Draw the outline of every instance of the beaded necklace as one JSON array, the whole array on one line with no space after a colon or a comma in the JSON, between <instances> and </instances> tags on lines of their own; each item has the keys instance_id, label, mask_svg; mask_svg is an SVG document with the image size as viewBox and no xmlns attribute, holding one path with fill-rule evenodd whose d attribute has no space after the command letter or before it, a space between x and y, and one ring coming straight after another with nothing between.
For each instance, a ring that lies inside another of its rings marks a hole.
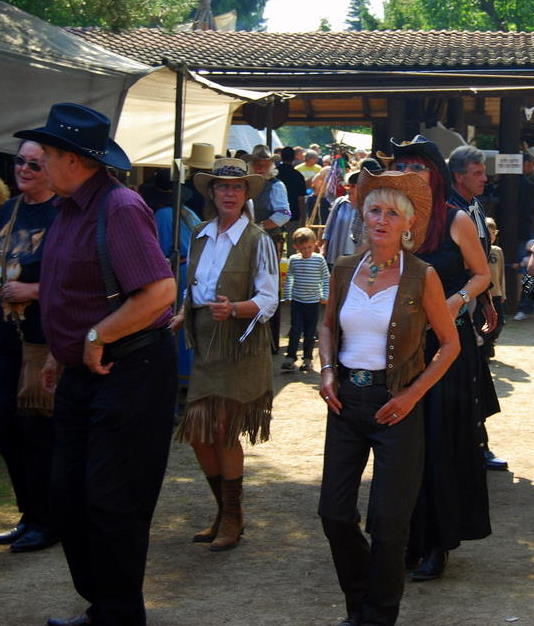
<instances>
[{"instance_id":1,"label":"beaded necklace","mask_svg":"<svg viewBox=\"0 0 534 626\"><path fill-rule=\"evenodd\" d=\"M399 255L397 252L392 258L380 264L374 264L372 256L369 256L368 262L369 264L369 270L368 285L372 285L374 282L379 272L395 263L399 259Z\"/></svg>"}]
</instances>

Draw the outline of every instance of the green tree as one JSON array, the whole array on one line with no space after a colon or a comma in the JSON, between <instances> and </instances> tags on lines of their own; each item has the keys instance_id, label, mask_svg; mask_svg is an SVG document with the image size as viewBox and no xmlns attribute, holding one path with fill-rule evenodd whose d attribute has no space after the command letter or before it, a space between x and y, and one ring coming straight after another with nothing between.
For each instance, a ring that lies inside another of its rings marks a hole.
<instances>
[{"instance_id":1,"label":"green tree","mask_svg":"<svg viewBox=\"0 0 534 626\"><path fill-rule=\"evenodd\" d=\"M347 30L353 31L370 30L376 30L380 25L379 20L372 15L369 10L369 0L351 0L349 4L346 22L347 26Z\"/></svg>"},{"instance_id":2,"label":"green tree","mask_svg":"<svg viewBox=\"0 0 534 626\"><path fill-rule=\"evenodd\" d=\"M331 25L328 19L324 17L322 17L319 24L318 31L325 32L330 32L332 29Z\"/></svg>"},{"instance_id":3,"label":"green tree","mask_svg":"<svg viewBox=\"0 0 534 626\"><path fill-rule=\"evenodd\" d=\"M188 18L197 4L197 0L112 0L56 0L49 2L41 0L10 0L9 3L27 12L59 26L98 26L115 30L140 26L160 26L171 28L177 24L182 23Z\"/></svg>"},{"instance_id":4,"label":"green tree","mask_svg":"<svg viewBox=\"0 0 534 626\"><path fill-rule=\"evenodd\" d=\"M411 28L427 30L431 29L446 30L456 29L465 30L477 30L530 31L534 30L534 13L531 0L384 0L384 18L378 28L386 29Z\"/></svg>"},{"instance_id":5,"label":"green tree","mask_svg":"<svg viewBox=\"0 0 534 626\"><path fill-rule=\"evenodd\" d=\"M237 30L244 30L248 31L265 29L265 23L263 18L263 14L267 0L212 0L212 11L215 16L235 9L237 13Z\"/></svg>"}]
</instances>

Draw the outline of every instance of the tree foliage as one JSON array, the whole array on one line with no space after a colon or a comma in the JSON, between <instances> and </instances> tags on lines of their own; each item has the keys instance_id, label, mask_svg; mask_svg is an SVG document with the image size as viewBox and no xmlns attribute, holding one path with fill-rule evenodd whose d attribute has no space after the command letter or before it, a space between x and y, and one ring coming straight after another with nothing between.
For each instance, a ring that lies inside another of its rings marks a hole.
<instances>
[{"instance_id":1,"label":"tree foliage","mask_svg":"<svg viewBox=\"0 0 534 626\"><path fill-rule=\"evenodd\" d=\"M264 30L265 24L263 14L267 0L212 0L212 11L215 16L233 10L237 10L237 30L245 30L249 31L256 30Z\"/></svg>"},{"instance_id":2,"label":"tree foliage","mask_svg":"<svg viewBox=\"0 0 534 626\"><path fill-rule=\"evenodd\" d=\"M384 29L442 29L477 30L528 31L534 30L534 13L531 0L384 0L384 19L380 21L379 28Z\"/></svg>"},{"instance_id":3,"label":"tree foliage","mask_svg":"<svg viewBox=\"0 0 534 626\"><path fill-rule=\"evenodd\" d=\"M323 32L329 32L333 30L329 21L326 17L322 17L321 19L320 17L320 22L318 27L318 31Z\"/></svg>"},{"instance_id":4,"label":"tree foliage","mask_svg":"<svg viewBox=\"0 0 534 626\"><path fill-rule=\"evenodd\" d=\"M347 30L355 31L368 30L377 30L380 26L380 21L370 13L369 6L369 0L351 0L349 4L346 22L347 26Z\"/></svg>"},{"instance_id":5,"label":"tree foliage","mask_svg":"<svg viewBox=\"0 0 534 626\"><path fill-rule=\"evenodd\" d=\"M152 27L158 26L169 28L191 20L198 5L198 0L55 0L51 1L39 0L8 0L9 3L33 15L59 26L96 26L116 30L145 26ZM237 28L244 30L260 29L263 25L263 16L266 0L212 0L212 12L216 15L236 9L237 13Z\"/></svg>"}]
</instances>

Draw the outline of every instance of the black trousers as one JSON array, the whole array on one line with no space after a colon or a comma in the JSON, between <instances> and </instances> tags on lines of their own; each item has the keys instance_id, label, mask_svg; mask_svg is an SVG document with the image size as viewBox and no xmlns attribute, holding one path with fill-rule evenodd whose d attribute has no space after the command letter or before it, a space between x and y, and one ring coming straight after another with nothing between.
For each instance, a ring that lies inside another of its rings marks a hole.
<instances>
[{"instance_id":1,"label":"black trousers","mask_svg":"<svg viewBox=\"0 0 534 626\"><path fill-rule=\"evenodd\" d=\"M293 300L291 302L291 325L289 337L289 343L287 352L287 356L296 360L298 347L301 335L304 335L303 348L303 358L308 359L313 359L313 350L315 342L315 336L319 313L319 302L313 303L304 303Z\"/></svg>"},{"instance_id":2,"label":"black trousers","mask_svg":"<svg viewBox=\"0 0 534 626\"><path fill-rule=\"evenodd\" d=\"M364 623L391 625L396 621L404 586L404 555L411 515L419 489L423 465L424 443L422 412L418 405L401 423L391 427L377 424L374 418L376 411L391 397L384 386L357 387L346 378L341 381L338 394L343 407L340 415L328 412L323 478L319 508L325 533L329 541L334 563L341 588L345 595L348 614L356 617ZM366 527L371 536L370 546L360 528L360 514L357 508L358 492L371 447L375 453Z\"/></svg>"},{"instance_id":3,"label":"black trousers","mask_svg":"<svg viewBox=\"0 0 534 626\"><path fill-rule=\"evenodd\" d=\"M5 462L10 478L19 510L23 515L24 521L33 527L51 531L49 504L49 489L53 447L53 425L51 419L43 416L22 416L17 413L17 392L22 360L22 344L14 326L10 324L3 324L1 332L0 371L0 452Z\"/></svg>"},{"instance_id":4,"label":"black trousers","mask_svg":"<svg viewBox=\"0 0 534 626\"><path fill-rule=\"evenodd\" d=\"M145 626L146 620L142 590L151 521L166 467L173 422L173 414L176 390L176 350L171 333L163 335L160 341L136 351L115 363L108 375L91 374L84 366L65 368L56 393L54 420L56 429L56 439L52 483L52 501L63 546L76 590L90 603L89 613L93 626Z\"/></svg>"}]
</instances>

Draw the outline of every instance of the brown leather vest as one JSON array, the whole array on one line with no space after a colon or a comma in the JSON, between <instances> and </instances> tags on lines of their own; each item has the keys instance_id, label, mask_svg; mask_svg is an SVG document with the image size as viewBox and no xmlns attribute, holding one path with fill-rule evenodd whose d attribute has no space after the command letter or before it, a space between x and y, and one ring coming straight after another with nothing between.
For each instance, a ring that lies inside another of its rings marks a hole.
<instances>
[{"instance_id":1,"label":"brown leather vest","mask_svg":"<svg viewBox=\"0 0 534 626\"><path fill-rule=\"evenodd\" d=\"M404 252L404 265L389 325L386 352L386 386L391 393L397 392L407 385L425 369L424 353L427 319L422 303L426 272L428 265L410 253ZM334 336L334 349L333 362L337 364L337 355L340 344L341 330L339 324L339 312L344 302L355 270L363 256L363 254L339 257L333 269L335 292L331 294L335 301Z\"/></svg>"}]
</instances>

